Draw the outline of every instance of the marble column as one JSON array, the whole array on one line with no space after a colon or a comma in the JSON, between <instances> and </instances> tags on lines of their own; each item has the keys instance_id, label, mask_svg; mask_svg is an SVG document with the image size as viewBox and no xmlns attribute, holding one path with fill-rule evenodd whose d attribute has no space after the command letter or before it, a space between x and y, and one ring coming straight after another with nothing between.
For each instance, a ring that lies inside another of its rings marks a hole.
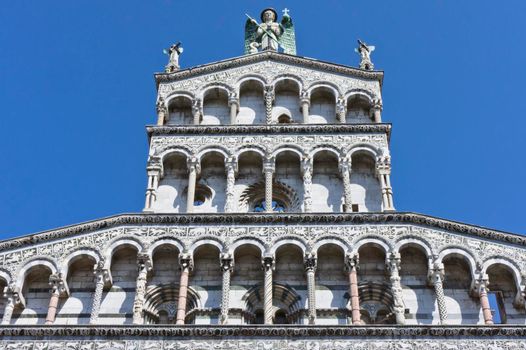
<instances>
[{"instance_id":1,"label":"marble column","mask_svg":"<svg viewBox=\"0 0 526 350\"><path fill-rule=\"evenodd\" d=\"M95 290L92 303L92 309L89 324L95 324L97 323L101 305L104 286L110 283L111 279L110 275L110 271L104 267L104 262L100 261L94 268L95 282Z\"/></svg>"},{"instance_id":2,"label":"marble column","mask_svg":"<svg viewBox=\"0 0 526 350\"><path fill-rule=\"evenodd\" d=\"M264 257L262 262L264 270L264 296L263 300L264 312L264 324L273 324L273 279L274 261L273 257L268 256Z\"/></svg>"},{"instance_id":3,"label":"marble column","mask_svg":"<svg viewBox=\"0 0 526 350\"><path fill-rule=\"evenodd\" d=\"M382 193L382 205L383 211L394 211L393 194L391 185L390 180L390 173L391 169L390 160L390 156L383 156L377 158L376 163L376 174L380 182L381 189Z\"/></svg>"},{"instance_id":4,"label":"marble column","mask_svg":"<svg viewBox=\"0 0 526 350\"><path fill-rule=\"evenodd\" d=\"M19 305L24 306L23 299L21 296L22 295L19 291L18 287L16 287L14 283L12 283L4 288L4 298L6 298L6 302L3 317L1 323L3 325L9 325L11 321L12 315L16 306Z\"/></svg>"},{"instance_id":5,"label":"marble column","mask_svg":"<svg viewBox=\"0 0 526 350\"><path fill-rule=\"evenodd\" d=\"M168 109L163 98L160 98L157 103L156 105L156 109L158 117L157 125L160 126L164 125L166 123L168 114Z\"/></svg>"},{"instance_id":6,"label":"marble column","mask_svg":"<svg viewBox=\"0 0 526 350\"><path fill-rule=\"evenodd\" d=\"M360 325L361 323L360 303L359 298L358 280L357 273L358 266L359 262L359 257L357 253L353 255L348 255L346 258L346 265L348 273L349 281L349 291L351 308L352 322L353 325Z\"/></svg>"},{"instance_id":7,"label":"marble column","mask_svg":"<svg viewBox=\"0 0 526 350\"><path fill-rule=\"evenodd\" d=\"M309 118L310 98L308 93L306 90L302 90L300 94L300 104L302 112L303 118L303 122L304 124L308 124L310 122Z\"/></svg>"},{"instance_id":8,"label":"marble column","mask_svg":"<svg viewBox=\"0 0 526 350\"><path fill-rule=\"evenodd\" d=\"M405 325L405 304L403 300L402 289L401 285L399 272L400 266L400 253L391 253L388 257L386 262L388 271L389 271L390 275L391 290L393 298L393 307L396 319L396 323L400 325Z\"/></svg>"},{"instance_id":9,"label":"marble column","mask_svg":"<svg viewBox=\"0 0 526 350\"><path fill-rule=\"evenodd\" d=\"M343 96L339 96L337 100L336 107L336 109L337 119L339 123L346 123L347 105L346 100Z\"/></svg>"},{"instance_id":10,"label":"marble column","mask_svg":"<svg viewBox=\"0 0 526 350\"><path fill-rule=\"evenodd\" d=\"M485 274L479 276L475 283L476 283L476 290L479 297L482 311L485 325L490 325L494 324L493 317L489 300L487 292L488 292L488 283L489 285L488 276Z\"/></svg>"},{"instance_id":11,"label":"marble column","mask_svg":"<svg viewBox=\"0 0 526 350\"><path fill-rule=\"evenodd\" d=\"M303 178L304 196L303 194L304 206L304 212L312 212L312 174L313 168L312 163L312 159L306 158L301 160L301 169Z\"/></svg>"},{"instance_id":12,"label":"marble column","mask_svg":"<svg viewBox=\"0 0 526 350\"><path fill-rule=\"evenodd\" d=\"M230 92L229 95L228 102L230 109L230 122L231 126L236 124L237 115L239 108L239 98L238 98L236 93L234 92Z\"/></svg>"},{"instance_id":13,"label":"marble column","mask_svg":"<svg viewBox=\"0 0 526 350\"><path fill-rule=\"evenodd\" d=\"M266 124L270 124L273 122L272 119L272 112L275 96L274 86L270 85L266 86L265 87L264 95L265 103L266 123Z\"/></svg>"},{"instance_id":14,"label":"marble column","mask_svg":"<svg viewBox=\"0 0 526 350\"><path fill-rule=\"evenodd\" d=\"M177 310L176 317L176 325L184 325L185 323L187 303L188 298L189 274L193 267L193 261L191 256L185 254L181 256L179 261L180 265L181 272L179 289Z\"/></svg>"},{"instance_id":15,"label":"marble column","mask_svg":"<svg viewBox=\"0 0 526 350\"><path fill-rule=\"evenodd\" d=\"M438 309L439 312L440 324L446 324L447 319L448 317L447 313L447 309L445 299L443 288L444 271L444 267L442 263L435 263L430 273L430 283L434 286Z\"/></svg>"},{"instance_id":16,"label":"marble column","mask_svg":"<svg viewBox=\"0 0 526 350\"><path fill-rule=\"evenodd\" d=\"M152 267L151 259L147 253L139 253L137 257L138 274L136 281L136 289L133 307L133 324L139 325L140 324L144 324L143 312L144 306L147 281L149 271L151 271Z\"/></svg>"},{"instance_id":17,"label":"marble column","mask_svg":"<svg viewBox=\"0 0 526 350\"><path fill-rule=\"evenodd\" d=\"M225 161L225 168L227 177L226 190L226 197L224 211L226 213L231 213L235 211L236 204L235 201L235 194L234 192L235 188L235 184L236 174L238 170L238 166L237 159L233 158L230 158Z\"/></svg>"},{"instance_id":18,"label":"marble column","mask_svg":"<svg viewBox=\"0 0 526 350\"><path fill-rule=\"evenodd\" d=\"M381 117L382 105L382 101L379 99L375 99L373 102L373 104L370 110L371 116L374 122L377 123L381 123L382 121Z\"/></svg>"},{"instance_id":19,"label":"marble column","mask_svg":"<svg viewBox=\"0 0 526 350\"><path fill-rule=\"evenodd\" d=\"M221 254L220 261L222 273L222 296L220 310L220 323L224 325L228 323L229 305L230 297L230 288L231 274L233 270L234 262L232 254Z\"/></svg>"},{"instance_id":20,"label":"marble column","mask_svg":"<svg viewBox=\"0 0 526 350\"><path fill-rule=\"evenodd\" d=\"M315 273L317 262L317 260L314 254L310 254L305 257L304 262L305 270L307 279L308 295L308 320L310 325L316 324L316 298L315 289L316 291L315 284Z\"/></svg>"},{"instance_id":21,"label":"marble column","mask_svg":"<svg viewBox=\"0 0 526 350\"><path fill-rule=\"evenodd\" d=\"M274 158L264 160L263 166L263 171L265 179L265 213L272 213L273 209L272 207L273 195L273 176L275 169L275 162Z\"/></svg>"},{"instance_id":22,"label":"marble column","mask_svg":"<svg viewBox=\"0 0 526 350\"><path fill-rule=\"evenodd\" d=\"M45 322L46 325L54 324L56 317L57 310L60 296L64 294L69 294L67 288L66 282L61 273L55 274L50 275L49 279L49 283L51 287L51 295L47 314Z\"/></svg>"},{"instance_id":23,"label":"marble column","mask_svg":"<svg viewBox=\"0 0 526 350\"><path fill-rule=\"evenodd\" d=\"M194 99L192 102L192 106L193 124L195 125L199 125L201 121L202 113L202 107L201 100L199 99Z\"/></svg>"},{"instance_id":24,"label":"marble column","mask_svg":"<svg viewBox=\"0 0 526 350\"><path fill-rule=\"evenodd\" d=\"M162 167L160 158L156 157L150 157L148 161L147 169L148 181L145 199L145 204L144 211L146 212L151 211L152 207L156 200L156 192L159 184L159 180L161 175L161 171Z\"/></svg>"},{"instance_id":25,"label":"marble column","mask_svg":"<svg viewBox=\"0 0 526 350\"><path fill-rule=\"evenodd\" d=\"M352 202L351 183L350 179L351 161L350 159L346 160L340 160L339 165L340 173L341 173L344 190L345 212L349 213L352 212Z\"/></svg>"},{"instance_id":26,"label":"marble column","mask_svg":"<svg viewBox=\"0 0 526 350\"><path fill-rule=\"evenodd\" d=\"M197 158L193 158L189 160L188 159L187 163L189 174L188 180L187 195L187 213L193 213L194 207L195 196L195 192L197 176L200 171L200 166L199 162Z\"/></svg>"}]
</instances>

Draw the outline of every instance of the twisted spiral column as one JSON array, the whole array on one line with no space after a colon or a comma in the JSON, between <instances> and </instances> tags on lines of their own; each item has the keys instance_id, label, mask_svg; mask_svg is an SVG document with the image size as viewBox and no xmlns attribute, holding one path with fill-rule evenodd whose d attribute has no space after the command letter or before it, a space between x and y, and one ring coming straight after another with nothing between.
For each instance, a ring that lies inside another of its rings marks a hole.
<instances>
[{"instance_id":1,"label":"twisted spiral column","mask_svg":"<svg viewBox=\"0 0 526 350\"><path fill-rule=\"evenodd\" d=\"M263 165L263 169L265 180L265 212L272 213L273 209L272 207L273 193L273 176L275 168L275 163L273 158L265 160Z\"/></svg>"},{"instance_id":2,"label":"twisted spiral column","mask_svg":"<svg viewBox=\"0 0 526 350\"><path fill-rule=\"evenodd\" d=\"M430 275L431 275L431 281L434 287L437 303L439 313L440 323L445 325L448 317L443 287L444 268L442 264L436 263L434 265Z\"/></svg>"},{"instance_id":3,"label":"twisted spiral column","mask_svg":"<svg viewBox=\"0 0 526 350\"><path fill-rule=\"evenodd\" d=\"M264 296L263 300L264 308L264 324L272 324L273 322L272 317L273 319L273 277L274 261L273 257L263 257L264 279Z\"/></svg>"},{"instance_id":4,"label":"twisted spiral column","mask_svg":"<svg viewBox=\"0 0 526 350\"><path fill-rule=\"evenodd\" d=\"M264 95L265 99L265 105L266 121L267 125L272 123L272 112L275 95L273 86L270 85L265 87Z\"/></svg>"}]
</instances>

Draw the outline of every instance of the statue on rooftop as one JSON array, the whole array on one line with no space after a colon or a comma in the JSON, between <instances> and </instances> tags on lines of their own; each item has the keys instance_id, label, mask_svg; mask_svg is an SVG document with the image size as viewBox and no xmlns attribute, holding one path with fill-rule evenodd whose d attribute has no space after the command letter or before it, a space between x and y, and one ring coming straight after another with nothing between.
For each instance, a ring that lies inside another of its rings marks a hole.
<instances>
[{"instance_id":1,"label":"statue on rooftop","mask_svg":"<svg viewBox=\"0 0 526 350\"><path fill-rule=\"evenodd\" d=\"M278 51L281 46L284 53L296 55L295 35L293 23L291 18L288 13L289 9L284 9L281 23L277 23L277 13L273 8L268 8L262 11L261 16L262 23L260 24L253 18L247 15L248 18L245 25L245 54L256 53L259 49L263 51L266 50Z\"/></svg>"},{"instance_id":2,"label":"statue on rooftop","mask_svg":"<svg viewBox=\"0 0 526 350\"><path fill-rule=\"evenodd\" d=\"M359 38L358 41L358 48L355 49L355 52L359 53L361 57L360 66L361 69L372 70L374 69L374 65L371 60L370 57L371 53L375 50L375 46L368 45L360 40Z\"/></svg>"},{"instance_id":3,"label":"statue on rooftop","mask_svg":"<svg viewBox=\"0 0 526 350\"><path fill-rule=\"evenodd\" d=\"M164 49L162 53L169 55L169 61L166 67L165 68L165 72L171 73L179 69L180 68L179 63L179 58L183 51L183 48L181 42L177 42L177 43L173 45L168 49Z\"/></svg>"}]
</instances>

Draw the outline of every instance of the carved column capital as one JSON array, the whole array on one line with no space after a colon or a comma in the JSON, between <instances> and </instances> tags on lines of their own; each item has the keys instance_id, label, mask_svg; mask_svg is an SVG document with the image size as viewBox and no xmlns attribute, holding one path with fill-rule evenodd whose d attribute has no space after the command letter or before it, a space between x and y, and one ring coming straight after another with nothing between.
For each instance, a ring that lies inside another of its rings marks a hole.
<instances>
[{"instance_id":1,"label":"carved column capital","mask_svg":"<svg viewBox=\"0 0 526 350\"><path fill-rule=\"evenodd\" d=\"M349 158L344 158L346 159L340 158L338 163L338 167L341 174L347 173L351 170L352 164L352 160Z\"/></svg>"},{"instance_id":2,"label":"carved column capital","mask_svg":"<svg viewBox=\"0 0 526 350\"><path fill-rule=\"evenodd\" d=\"M232 272L234 267L234 259L232 255L233 254L224 253L222 255L221 253L220 260L221 270L224 271L228 271Z\"/></svg>"},{"instance_id":3,"label":"carved column capital","mask_svg":"<svg viewBox=\"0 0 526 350\"><path fill-rule=\"evenodd\" d=\"M344 96L339 96L336 103L336 112L338 120L341 123L345 123L346 119L347 109L347 102Z\"/></svg>"},{"instance_id":4,"label":"carved column capital","mask_svg":"<svg viewBox=\"0 0 526 350\"><path fill-rule=\"evenodd\" d=\"M389 155L385 155L387 156L383 156L377 157L376 162L376 170L377 176L382 175L389 175L391 172L391 159Z\"/></svg>"},{"instance_id":5,"label":"carved column capital","mask_svg":"<svg viewBox=\"0 0 526 350\"><path fill-rule=\"evenodd\" d=\"M198 161L200 160L195 157L193 157L187 160L187 162L188 172L194 172L197 174L199 174L201 170L200 162Z\"/></svg>"},{"instance_id":6,"label":"carved column capital","mask_svg":"<svg viewBox=\"0 0 526 350\"><path fill-rule=\"evenodd\" d=\"M105 262L106 261L102 260L95 264L94 267L94 274L97 281L101 281L104 285L111 285L112 283L112 278L110 269L106 268L105 266Z\"/></svg>"},{"instance_id":7,"label":"carved column capital","mask_svg":"<svg viewBox=\"0 0 526 350\"><path fill-rule=\"evenodd\" d=\"M238 107L239 107L239 98L236 92L234 91L230 91L228 97L228 106L235 105Z\"/></svg>"},{"instance_id":8,"label":"carved column capital","mask_svg":"<svg viewBox=\"0 0 526 350\"><path fill-rule=\"evenodd\" d=\"M179 260L180 268L183 270L188 269L189 271L193 270L194 264L192 256L189 254L181 254L179 258Z\"/></svg>"},{"instance_id":9,"label":"carved column capital","mask_svg":"<svg viewBox=\"0 0 526 350\"><path fill-rule=\"evenodd\" d=\"M310 98L309 94L307 90L302 90L300 93L300 105L308 104L306 105L309 106L310 106Z\"/></svg>"},{"instance_id":10,"label":"carved column capital","mask_svg":"<svg viewBox=\"0 0 526 350\"><path fill-rule=\"evenodd\" d=\"M388 255L388 256L386 260L386 265L389 272L392 273L396 271L397 274L400 268L401 258L399 253L397 252L393 252Z\"/></svg>"},{"instance_id":11,"label":"carved column capital","mask_svg":"<svg viewBox=\"0 0 526 350\"><path fill-rule=\"evenodd\" d=\"M359 254L357 253L353 253L355 254L347 254L345 257L345 264L346 268L348 271L352 271L354 269L359 269Z\"/></svg>"},{"instance_id":12,"label":"carved column capital","mask_svg":"<svg viewBox=\"0 0 526 350\"><path fill-rule=\"evenodd\" d=\"M264 88L265 99L269 99L273 101L274 101L275 95L275 90L273 85L266 85Z\"/></svg>"},{"instance_id":13,"label":"carved column capital","mask_svg":"<svg viewBox=\"0 0 526 350\"><path fill-rule=\"evenodd\" d=\"M275 169L275 158L273 157L269 158L264 159L263 164L263 173L265 174L271 172L269 173L274 173Z\"/></svg>"},{"instance_id":14,"label":"carved column capital","mask_svg":"<svg viewBox=\"0 0 526 350\"><path fill-rule=\"evenodd\" d=\"M435 262L431 268L428 273L428 277L431 285L436 285L434 284L438 281L443 281L444 277L444 267L443 263Z\"/></svg>"},{"instance_id":15,"label":"carved column capital","mask_svg":"<svg viewBox=\"0 0 526 350\"><path fill-rule=\"evenodd\" d=\"M137 254L137 263L139 272L143 271L148 272L152 270L153 266L149 253L141 252Z\"/></svg>"},{"instance_id":16,"label":"carved column capital","mask_svg":"<svg viewBox=\"0 0 526 350\"><path fill-rule=\"evenodd\" d=\"M51 293L53 294L57 294L60 296L68 296L69 294L69 289L66 280L61 272L56 274L51 274L49 278L49 284L51 287Z\"/></svg>"},{"instance_id":17,"label":"carved column capital","mask_svg":"<svg viewBox=\"0 0 526 350\"><path fill-rule=\"evenodd\" d=\"M479 297L483 294L487 293L489 284L489 278L487 274L484 274L480 273L476 279L474 279L472 286L472 290L474 295L478 297Z\"/></svg>"},{"instance_id":18,"label":"carved column capital","mask_svg":"<svg viewBox=\"0 0 526 350\"><path fill-rule=\"evenodd\" d=\"M159 98L156 104L156 110L158 114L163 113L165 113L165 115L168 111L168 109L166 105L165 101L163 97L159 97Z\"/></svg>"},{"instance_id":19,"label":"carved column capital","mask_svg":"<svg viewBox=\"0 0 526 350\"><path fill-rule=\"evenodd\" d=\"M13 306L18 306L24 308L25 308L25 299L23 295L18 286L17 287L15 283L10 283L10 284L5 287L4 286L3 294L4 298L7 298L8 300L12 300Z\"/></svg>"},{"instance_id":20,"label":"carved column capital","mask_svg":"<svg viewBox=\"0 0 526 350\"><path fill-rule=\"evenodd\" d=\"M233 171L234 175L237 175L238 169L238 161L236 157L230 157L225 159L225 171L227 175L231 172Z\"/></svg>"},{"instance_id":21,"label":"carved column capital","mask_svg":"<svg viewBox=\"0 0 526 350\"><path fill-rule=\"evenodd\" d=\"M315 255L313 254L309 254L304 257L304 267L306 272L313 271L315 271L317 266L317 259Z\"/></svg>"},{"instance_id":22,"label":"carved column capital","mask_svg":"<svg viewBox=\"0 0 526 350\"><path fill-rule=\"evenodd\" d=\"M266 256L262 258L262 265L264 270L267 271L273 271L275 267L275 261L274 257L270 256Z\"/></svg>"},{"instance_id":23,"label":"carved column capital","mask_svg":"<svg viewBox=\"0 0 526 350\"><path fill-rule=\"evenodd\" d=\"M313 162L312 158L306 157L302 159L301 162L300 167L301 165L301 172L303 176L306 173L312 173L313 166Z\"/></svg>"}]
</instances>

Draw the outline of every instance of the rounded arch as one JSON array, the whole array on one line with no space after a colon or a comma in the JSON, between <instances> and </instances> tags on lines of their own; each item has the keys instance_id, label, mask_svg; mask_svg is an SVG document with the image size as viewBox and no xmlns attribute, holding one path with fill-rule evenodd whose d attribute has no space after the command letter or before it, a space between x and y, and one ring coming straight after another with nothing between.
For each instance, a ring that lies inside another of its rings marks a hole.
<instances>
[{"instance_id":1,"label":"rounded arch","mask_svg":"<svg viewBox=\"0 0 526 350\"><path fill-rule=\"evenodd\" d=\"M266 250L265 245L262 241L256 238L241 238L237 240L236 240L230 245L228 246L228 250L231 254L235 254L236 249L246 245L250 245L254 246L259 249L261 256L263 256Z\"/></svg>"},{"instance_id":2,"label":"rounded arch","mask_svg":"<svg viewBox=\"0 0 526 350\"><path fill-rule=\"evenodd\" d=\"M482 274L487 274L488 269L495 265L502 265L509 269L514 277L517 290L521 290L521 285L522 279L520 269L513 260L505 257L499 256L495 256L487 258L483 263L481 270Z\"/></svg>"},{"instance_id":3,"label":"rounded arch","mask_svg":"<svg viewBox=\"0 0 526 350\"><path fill-rule=\"evenodd\" d=\"M34 267L39 266L43 266L47 268L51 271L51 274L55 274L59 271L58 269L58 265L54 259L47 257L34 257L26 262L19 270L17 274L17 285L21 291L25 282L25 278L28 272Z\"/></svg>"},{"instance_id":4,"label":"rounded arch","mask_svg":"<svg viewBox=\"0 0 526 350\"><path fill-rule=\"evenodd\" d=\"M428 259L432 258L435 255L432 248L427 241L419 237L413 236L405 236L398 239L395 243L394 250L399 253L403 248L410 246L415 247L423 251Z\"/></svg>"},{"instance_id":5,"label":"rounded arch","mask_svg":"<svg viewBox=\"0 0 526 350\"><path fill-rule=\"evenodd\" d=\"M154 241L148 248L147 252L150 257L153 257L156 250L158 248L165 245L175 247L179 253L181 253L185 251L185 249L184 245L181 241L176 238L172 237L161 237Z\"/></svg>"},{"instance_id":6,"label":"rounded arch","mask_svg":"<svg viewBox=\"0 0 526 350\"><path fill-rule=\"evenodd\" d=\"M131 236L126 237L118 237L109 243L108 247L106 249L104 254L105 262L105 268L111 268L111 264L112 258L115 252L119 249L126 246L131 246L139 252L143 251L144 247L142 242L138 238Z\"/></svg>"},{"instance_id":7,"label":"rounded arch","mask_svg":"<svg viewBox=\"0 0 526 350\"><path fill-rule=\"evenodd\" d=\"M367 90L363 89L355 89L357 88L349 90L344 94L344 97L347 102L352 98L359 96L364 98L372 105L374 100L377 96L375 94Z\"/></svg>"},{"instance_id":8,"label":"rounded arch","mask_svg":"<svg viewBox=\"0 0 526 350\"><path fill-rule=\"evenodd\" d=\"M205 156L210 153L220 153L225 159L230 157L232 155L228 149L228 148L222 146L216 145L214 146L206 146L199 150L196 156L199 160L200 161Z\"/></svg>"},{"instance_id":9,"label":"rounded arch","mask_svg":"<svg viewBox=\"0 0 526 350\"><path fill-rule=\"evenodd\" d=\"M317 153L325 151L332 153L339 159L341 158L342 152L341 150L334 146L330 145L319 145L312 149L308 154L309 158L314 159Z\"/></svg>"},{"instance_id":10,"label":"rounded arch","mask_svg":"<svg viewBox=\"0 0 526 350\"><path fill-rule=\"evenodd\" d=\"M199 93L199 97L201 98L202 102L206 96L210 91L214 89L218 89L222 90L227 93L227 97L231 92L235 91L228 85L223 83L219 83L215 82L203 86Z\"/></svg>"},{"instance_id":11,"label":"rounded arch","mask_svg":"<svg viewBox=\"0 0 526 350\"><path fill-rule=\"evenodd\" d=\"M380 236L372 235L368 235L366 236L358 237L356 241L352 245L352 253L357 253L363 245L371 244L379 246L384 252L386 256L390 253L393 249L392 245L387 240Z\"/></svg>"},{"instance_id":12,"label":"rounded arch","mask_svg":"<svg viewBox=\"0 0 526 350\"><path fill-rule=\"evenodd\" d=\"M305 256L308 250L307 245L301 238L288 236L289 237L283 237L274 242L274 243L270 248L268 252L268 254L274 256L277 250L282 246L290 244L290 245L294 245L300 248L302 252L303 255Z\"/></svg>"},{"instance_id":13,"label":"rounded arch","mask_svg":"<svg viewBox=\"0 0 526 350\"><path fill-rule=\"evenodd\" d=\"M248 82L253 81L257 82L259 84L264 88L267 83L266 79L263 76L255 74L251 74L249 75L245 75L239 78L236 84L235 88L238 95L239 96L242 85L243 85Z\"/></svg>"},{"instance_id":14,"label":"rounded arch","mask_svg":"<svg viewBox=\"0 0 526 350\"><path fill-rule=\"evenodd\" d=\"M460 246L449 246L442 248L438 255L437 262L443 263L444 259L450 256L459 256L463 258L468 264L469 268L471 272L471 278L475 278L473 277L476 276L477 263L474 254L470 251L464 247Z\"/></svg>"},{"instance_id":15,"label":"rounded arch","mask_svg":"<svg viewBox=\"0 0 526 350\"><path fill-rule=\"evenodd\" d=\"M347 156L347 159L351 159L355 153L364 153L370 156L371 156L375 163L376 163L376 158L381 155L381 150L370 144L363 143L359 143L350 147L346 152Z\"/></svg>"},{"instance_id":16,"label":"rounded arch","mask_svg":"<svg viewBox=\"0 0 526 350\"><path fill-rule=\"evenodd\" d=\"M281 153L289 151L294 153L298 155L300 160L305 159L306 155L304 151L301 147L293 145L280 145L282 146L278 146L278 148L274 149L271 154L272 157L276 157Z\"/></svg>"},{"instance_id":17,"label":"rounded arch","mask_svg":"<svg viewBox=\"0 0 526 350\"><path fill-rule=\"evenodd\" d=\"M98 264L103 258L102 254L96 249L89 247L82 247L77 249L73 252L63 259L62 265L60 271L64 276L68 276L69 268L73 262L75 262L79 258L83 256L90 257L94 260L95 264Z\"/></svg>"},{"instance_id":18,"label":"rounded arch","mask_svg":"<svg viewBox=\"0 0 526 350\"><path fill-rule=\"evenodd\" d=\"M179 97L183 98L188 99L191 101L192 101L196 98L195 97L192 93L185 91L172 91L174 92L170 92L165 98L165 106L167 106L168 107L173 99L175 99Z\"/></svg>"},{"instance_id":19,"label":"rounded arch","mask_svg":"<svg viewBox=\"0 0 526 350\"><path fill-rule=\"evenodd\" d=\"M351 246L343 239L339 237L335 236L326 236L317 240L314 244L311 250L316 253L316 256L320 248L326 245L335 245L341 248L344 254L344 256L351 250Z\"/></svg>"},{"instance_id":20,"label":"rounded arch","mask_svg":"<svg viewBox=\"0 0 526 350\"><path fill-rule=\"evenodd\" d=\"M303 88L303 83L302 79L298 76L291 74L282 74L277 76L273 79L271 84L275 87L280 82L285 80L289 80L293 81L297 84L299 92L301 92Z\"/></svg>"},{"instance_id":21,"label":"rounded arch","mask_svg":"<svg viewBox=\"0 0 526 350\"><path fill-rule=\"evenodd\" d=\"M168 157L174 154L179 154L187 158L187 159L192 158L193 158L193 153L190 149L183 146L173 146L162 151L159 155L161 159L161 163L163 164Z\"/></svg>"},{"instance_id":22,"label":"rounded arch","mask_svg":"<svg viewBox=\"0 0 526 350\"><path fill-rule=\"evenodd\" d=\"M188 250L191 255L193 256L196 249L202 246L206 245L210 245L215 247L218 248L220 253L224 251L224 246L223 244L218 238L209 236L205 236L199 238L191 244Z\"/></svg>"},{"instance_id":23,"label":"rounded arch","mask_svg":"<svg viewBox=\"0 0 526 350\"><path fill-rule=\"evenodd\" d=\"M314 90L321 89L326 89L330 91L332 93L334 97L334 101L336 102L338 98L341 94L339 89L337 85L330 82L322 81L321 82L317 82L311 85L307 88L307 90L309 97L313 95L311 94L316 91Z\"/></svg>"},{"instance_id":24,"label":"rounded arch","mask_svg":"<svg viewBox=\"0 0 526 350\"><path fill-rule=\"evenodd\" d=\"M0 279L2 279L5 281L6 285L9 285L11 283L12 279L12 277L9 271L5 269L1 268L0 269Z\"/></svg>"},{"instance_id":25,"label":"rounded arch","mask_svg":"<svg viewBox=\"0 0 526 350\"><path fill-rule=\"evenodd\" d=\"M254 152L262 156L262 157L266 157L267 155L266 150L262 147L255 145L244 145L246 146L242 146L236 150L236 154L235 154L238 159L243 153L250 152Z\"/></svg>"}]
</instances>

